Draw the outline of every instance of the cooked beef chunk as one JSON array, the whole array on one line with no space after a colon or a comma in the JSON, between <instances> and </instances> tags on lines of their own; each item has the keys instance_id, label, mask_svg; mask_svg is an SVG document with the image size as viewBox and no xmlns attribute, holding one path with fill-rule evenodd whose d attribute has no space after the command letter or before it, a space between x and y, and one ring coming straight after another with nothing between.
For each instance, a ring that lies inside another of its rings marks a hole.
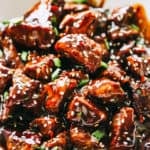
<instances>
[{"instance_id":1,"label":"cooked beef chunk","mask_svg":"<svg viewBox=\"0 0 150 150\"><path fill-rule=\"evenodd\" d=\"M2 47L4 55L4 57L7 63L11 68L15 68L22 67L23 65L18 53L17 54L17 50L13 43L12 39L8 38L10 37L5 37L1 42Z\"/></svg>"},{"instance_id":2,"label":"cooked beef chunk","mask_svg":"<svg viewBox=\"0 0 150 150\"><path fill-rule=\"evenodd\" d=\"M57 41L56 45L55 43L55 48L58 53L62 53L61 54L74 60L78 63L84 66L88 69L89 72L93 72L97 70L100 66L102 58L107 54L107 51L104 43L100 44L97 43L93 40L87 37L86 35L82 34L69 34Z\"/></svg>"},{"instance_id":3,"label":"cooked beef chunk","mask_svg":"<svg viewBox=\"0 0 150 150\"><path fill-rule=\"evenodd\" d=\"M16 131L12 132L3 133L5 137L6 143L6 149L9 150L15 149L18 150L34 150L36 146L37 148L41 143L41 138L40 134L32 132L27 130L28 131L25 131L21 133L15 132Z\"/></svg>"},{"instance_id":4,"label":"cooked beef chunk","mask_svg":"<svg viewBox=\"0 0 150 150\"><path fill-rule=\"evenodd\" d=\"M114 115L112 122L111 138L110 147L111 150L121 150L119 149L126 150L133 150L134 148L135 137L135 133L134 116L134 109L130 107L122 107L118 113Z\"/></svg>"},{"instance_id":5,"label":"cooked beef chunk","mask_svg":"<svg viewBox=\"0 0 150 150\"><path fill-rule=\"evenodd\" d=\"M67 149L68 145L68 139L67 132L64 131L64 132L59 133L57 136L47 141L43 144L44 146L45 147L49 149L56 149L63 150Z\"/></svg>"},{"instance_id":6,"label":"cooked beef chunk","mask_svg":"<svg viewBox=\"0 0 150 150\"><path fill-rule=\"evenodd\" d=\"M124 84L128 82L129 82L129 76L127 76L126 72L123 70L119 64L120 63L118 63L115 61L111 61L108 63L108 67L102 74L102 76L107 77L115 81L119 81L120 83Z\"/></svg>"},{"instance_id":7,"label":"cooked beef chunk","mask_svg":"<svg viewBox=\"0 0 150 150\"><path fill-rule=\"evenodd\" d=\"M51 138L54 137L54 132L55 130L58 126L58 119L55 117L50 117L47 116L43 117L37 118L32 121L30 125L31 127L31 128L35 129L34 128L40 131L40 132L43 136L47 136Z\"/></svg>"},{"instance_id":8,"label":"cooked beef chunk","mask_svg":"<svg viewBox=\"0 0 150 150\"><path fill-rule=\"evenodd\" d=\"M38 56L34 59L33 59L27 63L26 64L24 69L24 73L33 78L36 79L44 81L50 81L52 72L54 67L55 67L54 64L53 60L56 58L54 55L49 55L47 56Z\"/></svg>"},{"instance_id":9,"label":"cooked beef chunk","mask_svg":"<svg viewBox=\"0 0 150 150\"><path fill-rule=\"evenodd\" d=\"M9 115L13 112L12 111L16 105L20 105L25 108L33 111L33 113L38 114L39 114L42 108L43 98L44 98L43 95L41 88L42 89L39 81L31 79L22 73L22 70L18 69L17 69L13 75L12 84L13 84L10 90L8 98L5 103L5 108L4 108L2 113L0 117L1 122L2 121L8 119Z\"/></svg>"},{"instance_id":10,"label":"cooked beef chunk","mask_svg":"<svg viewBox=\"0 0 150 150\"><path fill-rule=\"evenodd\" d=\"M4 91L7 85L11 82L12 78L12 73L13 75L14 70L11 69L6 66L6 62L5 61L1 59L0 62L0 93L1 95Z\"/></svg>"},{"instance_id":11,"label":"cooked beef chunk","mask_svg":"<svg viewBox=\"0 0 150 150\"><path fill-rule=\"evenodd\" d=\"M91 102L90 101L90 100L84 97L79 95L75 95L69 105L68 111L67 114L67 119L71 122L75 122L81 126L98 126L99 124L100 123L106 120L107 118L106 112L97 107Z\"/></svg>"},{"instance_id":12,"label":"cooked beef chunk","mask_svg":"<svg viewBox=\"0 0 150 150\"><path fill-rule=\"evenodd\" d=\"M88 90L88 95L90 95L97 98L101 99L104 103L114 103L123 101L123 100L125 97L125 93L121 86L119 82L113 81L109 79L105 78L102 78L94 80L90 83L89 84L86 90Z\"/></svg>"},{"instance_id":13,"label":"cooked beef chunk","mask_svg":"<svg viewBox=\"0 0 150 150\"><path fill-rule=\"evenodd\" d=\"M77 87L77 80L73 79L68 78L70 77L65 76L61 76L61 77L57 79L52 82L49 83L44 86L44 90L46 94L46 98L45 105L46 110L52 113L58 113L60 110L61 106L63 103L65 98L67 98L67 97L74 88Z\"/></svg>"},{"instance_id":14,"label":"cooked beef chunk","mask_svg":"<svg viewBox=\"0 0 150 150\"><path fill-rule=\"evenodd\" d=\"M84 131L84 130L77 127L73 127L75 128L71 128L70 131L70 139L74 146L75 147L79 149L86 150L91 150L100 149L103 147L100 147L99 142L95 139L92 137L90 133Z\"/></svg>"}]
</instances>

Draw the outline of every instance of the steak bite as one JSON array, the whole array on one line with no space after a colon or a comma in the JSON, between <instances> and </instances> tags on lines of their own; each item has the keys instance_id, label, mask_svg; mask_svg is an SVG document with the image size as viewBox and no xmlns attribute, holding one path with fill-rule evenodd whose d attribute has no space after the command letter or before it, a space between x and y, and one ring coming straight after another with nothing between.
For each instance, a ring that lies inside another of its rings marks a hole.
<instances>
[{"instance_id":1,"label":"steak bite","mask_svg":"<svg viewBox=\"0 0 150 150\"><path fill-rule=\"evenodd\" d=\"M77 127L73 127L75 128L71 128L70 131L70 139L72 143L74 146L75 147L79 149L86 150L92 150L99 149L103 148L99 145L99 141L98 141L92 137L92 136L89 132L85 132L84 130Z\"/></svg>"},{"instance_id":2,"label":"steak bite","mask_svg":"<svg viewBox=\"0 0 150 150\"><path fill-rule=\"evenodd\" d=\"M23 66L23 65L19 55L18 56L17 50L13 43L12 39L6 36L6 37L3 38L1 42L2 50L3 48L4 57L7 63L7 65L11 67L12 68L24 67Z\"/></svg>"},{"instance_id":3,"label":"steak bite","mask_svg":"<svg viewBox=\"0 0 150 150\"><path fill-rule=\"evenodd\" d=\"M136 84L136 86L133 86L131 83L131 85L133 88L133 96L134 104L135 112L137 113L138 117L142 119L142 120L146 120L144 119L146 118L150 119L150 82L147 78L147 80L142 83L143 82L139 83L138 82L133 84Z\"/></svg>"},{"instance_id":4,"label":"steak bite","mask_svg":"<svg viewBox=\"0 0 150 150\"><path fill-rule=\"evenodd\" d=\"M97 98L101 99L104 103L114 103L123 101L123 100L125 97L125 93L121 86L119 82L113 81L109 79L105 78L102 78L94 80L90 83L89 84L86 89L88 91L88 95L90 95Z\"/></svg>"},{"instance_id":5,"label":"steak bite","mask_svg":"<svg viewBox=\"0 0 150 150\"><path fill-rule=\"evenodd\" d=\"M13 41L19 44L27 47L45 49L49 48L55 41L56 36L55 27L53 26L52 19L54 16L57 20L59 16L56 15L61 14L62 14L62 7L56 6L52 4L51 5L51 0L45 0L47 1L42 1L38 3L29 11L24 15L24 18L20 23L14 24L11 25L6 28L5 34L9 36L13 39ZM55 8L55 13L54 11Z\"/></svg>"},{"instance_id":6,"label":"steak bite","mask_svg":"<svg viewBox=\"0 0 150 150\"><path fill-rule=\"evenodd\" d=\"M6 66L6 62L4 60L0 59L0 93L1 95L4 91L8 83L9 84L11 82L12 78L13 70L9 68Z\"/></svg>"},{"instance_id":7,"label":"steak bite","mask_svg":"<svg viewBox=\"0 0 150 150\"><path fill-rule=\"evenodd\" d=\"M62 31L66 34L87 34L89 36L93 36L95 32L98 27L104 28L106 25L107 20L105 12L101 9L93 9L95 8L88 10L76 13L66 15L60 24L59 28L61 29L65 29Z\"/></svg>"},{"instance_id":8,"label":"steak bite","mask_svg":"<svg viewBox=\"0 0 150 150\"><path fill-rule=\"evenodd\" d=\"M13 132L8 131L4 131L3 133L6 141L6 149L9 150L15 149L18 150L35 150L35 147L38 147L41 143L41 138L40 134L26 130L27 131L23 131L21 134L21 132L17 132L13 131Z\"/></svg>"},{"instance_id":9,"label":"steak bite","mask_svg":"<svg viewBox=\"0 0 150 150\"><path fill-rule=\"evenodd\" d=\"M65 97L66 99L69 94L70 96L70 92L76 87L77 87L77 81L76 79L72 79L66 76L62 76L52 82L49 83L44 86L44 90L46 97L45 104L45 108L48 112L52 113L56 113L60 112L61 106L63 104Z\"/></svg>"},{"instance_id":10,"label":"steak bite","mask_svg":"<svg viewBox=\"0 0 150 150\"><path fill-rule=\"evenodd\" d=\"M67 118L70 122L74 122L80 125L81 126L96 126L100 123L106 120L107 116L106 117L106 113L105 111L100 109L92 103L91 104L90 100L84 97L79 95L75 95L69 105L68 111L67 114Z\"/></svg>"},{"instance_id":11,"label":"steak bite","mask_svg":"<svg viewBox=\"0 0 150 150\"><path fill-rule=\"evenodd\" d=\"M96 26L95 27L96 22L95 19L96 21L96 16L93 12L88 10L89 11L78 12L80 13L70 14L66 15L64 19L62 21L59 27L60 29L64 29L65 27L64 33L66 34L70 34L70 33L74 34L83 33L81 34L86 34L90 36L92 36L94 33Z\"/></svg>"},{"instance_id":12,"label":"steak bite","mask_svg":"<svg viewBox=\"0 0 150 150\"><path fill-rule=\"evenodd\" d=\"M134 116L134 109L130 107L122 107L118 113L114 115L112 122L111 139L110 146L110 150L121 150L119 149L125 150L129 150L129 149L133 150L134 146L135 138L135 133Z\"/></svg>"},{"instance_id":13,"label":"steak bite","mask_svg":"<svg viewBox=\"0 0 150 150\"><path fill-rule=\"evenodd\" d=\"M84 66L91 73L95 71L100 67L101 63L101 62L103 58L107 53L107 51L104 43L99 44L97 43L93 40L88 37L84 34L69 34L63 37L60 40L59 39L55 45L55 48L57 52L71 59L72 59L78 63Z\"/></svg>"},{"instance_id":14,"label":"steak bite","mask_svg":"<svg viewBox=\"0 0 150 150\"><path fill-rule=\"evenodd\" d=\"M53 55L49 55L47 56L38 56L25 64L24 71L24 73L33 78L38 80L45 81L50 81L52 72L54 67L55 67L53 60L57 57Z\"/></svg>"},{"instance_id":15,"label":"steak bite","mask_svg":"<svg viewBox=\"0 0 150 150\"><path fill-rule=\"evenodd\" d=\"M30 124L31 128L34 129L34 128L40 131L40 132L43 136L50 137L50 138L54 137L54 132L58 125L58 121L56 117L50 117L47 116L43 117L35 118Z\"/></svg>"},{"instance_id":16,"label":"steak bite","mask_svg":"<svg viewBox=\"0 0 150 150\"><path fill-rule=\"evenodd\" d=\"M8 98L5 103L5 106L3 110L1 115L0 116L0 120L2 121L8 119L9 116L12 112L15 107L19 105L27 109L32 111L35 114L39 114L41 110L42 106L43 99L42 88L39 81L31 79L25 75L24 75L20 69L18 69L14 72L12 80L13 84L11 88L10 89L9 93Z\"/></svg>"},{"instance_id":17,"label":"steak bite","mask_svg":"<svg viewBox=\"0 0 150 150\"><path fill-rule=\"evenodd\" d=\"M102 74L102 76L105 77L109 78L115 81L119 81L120 83L124 84L128 82L129 82L129 76L127 76L126 72L123 70L119 64L120 63L118 63L115 61L111 61L108 63L108 67Z\"/></svg>"},{"instance_id":18,"label":"steak bite","mask_svg":"<svg viewBox=\"0 0 150 150\"><path fill-rule=\"evenodd\" d=\"M68 140L69 142L67 132L64 131L64 132L59 133L56 137L52 138L49 140L43 143L43 145L44 147L52 150L52 149L56 149L63 150L67 149L68 145Z\"/></svg>"}]
</instances>

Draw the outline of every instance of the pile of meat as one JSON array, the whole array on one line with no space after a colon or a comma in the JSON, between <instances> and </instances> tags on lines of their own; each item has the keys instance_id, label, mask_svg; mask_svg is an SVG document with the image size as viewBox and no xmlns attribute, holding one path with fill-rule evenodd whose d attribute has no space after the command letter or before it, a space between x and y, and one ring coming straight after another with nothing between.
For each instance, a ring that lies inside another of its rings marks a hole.
<instances>
[{"instance_id":1,"label":"pile of meat","mask_svg":"<svg viewBox=\"0 0 150 150\"><path fill-rule=\"evenodd\" d=\"M76 3L65 2L62 0L43 0L38 3L22 17L2 22L0 26L0 127L0 149L13 150L81 150L146 150L150 149L150 47L149 43L142 34L137 15L141 9L140 4L138 7L130 6L115 9L112 11L102 8L93 6L84 0L83 3Z\"/></svg>"}]
</instances>

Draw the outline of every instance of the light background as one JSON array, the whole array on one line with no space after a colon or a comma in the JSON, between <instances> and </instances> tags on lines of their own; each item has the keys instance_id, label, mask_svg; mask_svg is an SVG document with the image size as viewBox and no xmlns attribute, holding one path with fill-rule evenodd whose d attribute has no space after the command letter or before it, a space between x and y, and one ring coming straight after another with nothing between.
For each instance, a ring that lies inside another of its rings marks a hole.
<instances>
[{"instance_id":1,"label":"light background","mask_svg":"<svg viewBox=\"0 0 150 150\"><path fill-rule=\"evenodd\" d=\"M14 17L18 17L24 14L24 12L25 12L33 6L33 4L37 2L39 0L0 0L0 21L10 19ZM131 4L135 2L136 1L137 1L144 4L144 5L147 10L148 15L149 13L149 19L150 17L150 0L106 0L106 6L107 8L111 8L124 5Z\"/></svg>"}]
</instances>

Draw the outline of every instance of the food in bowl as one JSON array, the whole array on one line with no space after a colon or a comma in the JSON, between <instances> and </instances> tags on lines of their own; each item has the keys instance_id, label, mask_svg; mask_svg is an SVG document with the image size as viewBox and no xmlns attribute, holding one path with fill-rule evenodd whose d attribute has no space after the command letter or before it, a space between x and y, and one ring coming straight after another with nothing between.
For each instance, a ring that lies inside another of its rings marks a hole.
<instances>
[{"instance_id":1,"label":"food in bowl","mask_svg":"<svg viewBox=\"0 0 150 150\"><path fill-rule=\"evenodd\" d=\"M49 149L54 150L70 150L74 149L81 150L103 150L107 149L114 150L128 150L145 149L149 148L150 134L150 51L147 33L143 22L147 23L146 19L141 21L146 15L140 16L144 8L140 5L136 5L117 8L111 11L98 6L94 1L78 0L71 2L45 0L38 3L29 10L23 17L1 22L0 39L0 45L1 49L0 54L0 93L1 97L0 110L0 144L1 148L10 150L14 149L21 150L45 150Z\"/></svg>"}]
</instances>

